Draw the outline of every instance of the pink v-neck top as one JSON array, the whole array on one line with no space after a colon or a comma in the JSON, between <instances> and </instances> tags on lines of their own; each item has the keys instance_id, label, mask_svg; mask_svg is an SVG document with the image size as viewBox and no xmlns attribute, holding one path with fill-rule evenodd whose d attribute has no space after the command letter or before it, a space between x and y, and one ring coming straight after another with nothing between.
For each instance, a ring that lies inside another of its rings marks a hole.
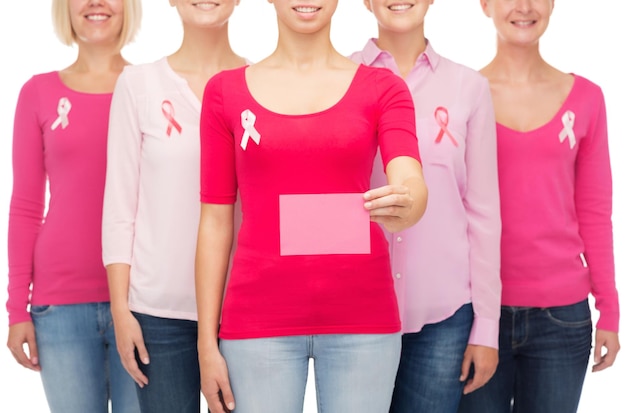
<instances>
[{"instance_id":1,"label":"pink v-neck top","mask_svg":"<svg viewBox=\"0 0 626 413\"><path fill-rule=\"evenodd\" d=\"M320 112L303 115L284 115L267 110L254 99L247 88L244 68L223 72L210 80L205 91L201 120L201 199L203 203L230 204L235 202L237 188L240 192L243 217L232 269L223 307L220 338L233 339L310 334L361 333L394 333L401 329L390 266L387 242L379 224L370 223L371 247L369 254L280 255L279 196L285 194L363 193L369 189L373 160L379 145L385 164L397 156L409 156L419 159L415 130L413 102L405 84L388 70L367 67L360 65L347 92L336 104ZM249 124L251 120L260 137L257 142Z\"/></svg>"},{"instance_id":2,"label":"pink v-neck top","mask_svg":"<svg viewBox=\"0 0 626 413\"><path fill-rule=\"evenodd\" d=\"M426 213L416 225L401 232L388 235L394 280L404 333L420 332L425 325L440 322L450 317L463 305L472 302L474 315L469 343L498 348L501 288L500 277L500 213L497 171L496 138L495 118L488 80L475 71L438 55L429 41L426 50L417 59L414 67L404 79L413 97L419 148L423 161L424 177L429 190L429 198ZM354 61L377 67L385 67L400 75L392 54L378 48L375 40L369 39L363 50L350 56ZM382 165L378 157L371 180L375 186L385 181Z\"/></svg>"},{"instance_id":3,"label":"pink v-neck top","mask_svg":"<svg viewBox=\"0 0 626 413\"><path fill-rule=\"evenodd\" d=\"M129 308L134 311L158 317L193 320L197 319L194 282L194 262L200 211L199 193L200 183L200 151L199 124L201 103L184 79L171 69L165 57L153 63L127 66L119 78L113 95L108 144L108 159L102 228L103 261L105 265L120 263L130 265Z\"/></svg>"},{"instance_id":4,"label":"pink v-neck top","mask_svg":"<svg viewBox=\"0 0 626 413\"><path fill-rule=\"evenodd\" d=\"M600 314L597 328L617 332L619 321L618 298L615 281L611 216L612 210L612 182L608 146L606 113L603 95L599 87L583 77L575 76L573 87L559 111L547 124L529 132L519 132L502 125L497 125L499 173L503 230L502 235L502 272L503 292L502 301L503 305L543 307L567 305L583 300L591 291Z\"/></svg>"},{"instance_id":5,"label":"pink v-neck top","mask_svg":"<svg viewBox=\"0 0 626 413\"><path fill-rule=\"evenodd\" d=\"M63 84L57 71L34 76L23 86L16 106L13 141L13 189L10 207L8 244L9 278L7 307L10 325L30 320L28 305L54 305L109 301L106 273L101 260L101 220L106 161L106 144L111 94L91 94L74 91ZM46 206L46 184L49 184L49 201Z\"/></svg>"}]
</instances>

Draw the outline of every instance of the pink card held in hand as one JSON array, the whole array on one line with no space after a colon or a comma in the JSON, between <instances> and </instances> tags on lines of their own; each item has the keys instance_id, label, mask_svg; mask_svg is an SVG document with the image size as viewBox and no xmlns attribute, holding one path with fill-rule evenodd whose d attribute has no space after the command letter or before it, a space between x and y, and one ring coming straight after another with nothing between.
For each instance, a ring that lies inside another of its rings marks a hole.
<instances>
[{"instance_id":1,"label":"pink card held in hand","mask_svg":"<svg viewBox=\"0 0 626 413\"><path fill-rule=\"evenodd\" d=\"M370 254L370 218L369 213L364 207L363 193L341 193L339 194L312 194L280 195L279 199L280 217L280 252L282 256L301 255L359 254Z\"/></svg>"}]
</instances>

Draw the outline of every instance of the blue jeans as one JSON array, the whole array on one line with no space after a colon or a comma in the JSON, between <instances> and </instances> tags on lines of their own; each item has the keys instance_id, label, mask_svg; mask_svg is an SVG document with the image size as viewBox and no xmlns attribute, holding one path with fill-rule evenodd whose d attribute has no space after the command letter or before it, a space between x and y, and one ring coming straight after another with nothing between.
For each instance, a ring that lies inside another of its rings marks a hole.
<instances>
[{"instance_id":1,"label":"blue jeans","mask_svg":"<svg viewBox=\"0 0 626 413\"><path fill-rule=\"evenodd\" d=\"M402 350L390 412L395 413L412 413L416 412L441 413L456 413L462 393L464 383L459 380L463 358L468 342L473 320L473 309L471 304L465 304L453 316L438 323L425 325L420 332L402 335Z\"/></svg>"},{"instance_id":2,"label":"blue jeans","mask_svg":"<svg viewBox=\"0 0 626 413\"><path fill-rule=\"evenodd\" d=\"M228 364L230 382L234 395L237 413L302 413L306 382L308 373L309 357L314 359L318 412L323 413L382 413L388 411L391 399L400 353L401 341L399 333L375 335L353 334L275 337L269 338L237 340L221 340L220 349Z\"/></svg>"},{"instance_id":3,"label":"blue jeans","mask_svg":"<svg viewBox=\"0 0 626 413\"><path fill-rule=\"evenodd\" d=\"M113 413L139 413L139 407L133 381L122 366L117 352L109 303L89 303L87 304L31 306L31 314L35 329L41 367L41 376L47 401L52 413L101 413L109 411L108 405L110 399Z\"/></svg>"},{"instance_id":4,"label":"blue jeans","mask_svg":"<svg viewBox=\"0 0 626 413\"><path fill-rule=\"evenodd\" d=\"M590 356L592 323L588 300L571 305L545 308L513 307L501 307L499 364L496 373L485 386L468 395L463 396L459 413L576 413Z\"/></svg>"},{"instance_id":5,"label":"blue jeans","mask_svg":"<svg viewBox=\"0 0 626 413\"><path fill-rule=\"evenodd\" d=\"M150 364L144 365L141 361L137 360L141 370L148 378L149 384L142 388L136 386L142 413L196 413L200 411L200 377L197 347L197 321L161 318L133 312L141 327L145 344L150 358Z\"/></svg>"}]
</instances>

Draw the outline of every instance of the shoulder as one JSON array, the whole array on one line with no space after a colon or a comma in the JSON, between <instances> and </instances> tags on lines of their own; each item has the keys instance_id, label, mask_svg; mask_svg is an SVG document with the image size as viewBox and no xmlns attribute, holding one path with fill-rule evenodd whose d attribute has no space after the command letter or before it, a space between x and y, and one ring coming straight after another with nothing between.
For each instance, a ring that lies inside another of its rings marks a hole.
<instances>
[{"instance_id":1,"label":"shoulder","mask_svg":"<svg viewBox=\"0 0 626 413\"><path fill-rule=\"evenodd\" d=\"M373 67L362 64L360 64L355 77L355 80L358 84L360 88L372 91L379 95L389 91L406 90L408 94L408 88L404 80L395 74L388 68Z\"/></svg>"},{"instance_id":2,"label":"shoulder","mask_svg":"<svg viewBox=\"0 0 626 413\"><path fill-rule=\"evenodd\" d=\"M245 82L245 71L248 65L236 68L223 70L213 76L209 81L209 83L236 84L241 84Z\"/></svg>"},{"instance_id":3,"label":"shoulder","mask_svg":"<svg viewBox=\"0 0 626 413\"><path fill-rule=\"evenodd\" d=\"M125 66L118 78L132 82L139 80L147 80L162 77L166 73L165 69L167 64L164 57L163 58L154 62L139 64Z\"/></svg>"},{"instance_id":4,"label":"shoulder","mask_svg":"<svg viewBox=\"0 0 626 413\"><path fill-rule=\"evenodd\" d=\"M596 103L604 99L602 90L600 86L588 79L582 76L573 73L574 79L574 84L572 88L572 92L573 96L576 100L583 99L589 103L593 102Z\"/></svg>"},{"instance_id":5,"label":"shoulder","mask_svg":"<svg viewBox=\"0 0 626 413\"><path fill-rule=\"evenodd\" d=\"M229 94L243 90L245 86L245 70L247 66L243 66L238 68L224 70L216 74L209 79L205 88L205 98L207 94L218 94L223 95L227 90Z\"/></svg>"},{"instance_id":6,"label":"shoulder","mask_svg":"<svg viewBox=\"0 0 626 413\"><path fill-rule=\"evenodd\" d=\"M33 75L30 79L26 81L22 87L23 90L29 90L46 89L51 87L60 85L61 82L58 71L49 72L38 74Z\"/></svg>"},{"instance_id":7,"label":"shoulder","mask_svg":"<svg viewBox=\"0 0 626 413\"><path fill-rule=\"evenodd\" d=\"M20 91L19 103L33 106L41 100L52 99L58 99L58 95L64 93L64 86L57 71L53 71L34 75L24 83Z\"/></svg>"}]
</instances>

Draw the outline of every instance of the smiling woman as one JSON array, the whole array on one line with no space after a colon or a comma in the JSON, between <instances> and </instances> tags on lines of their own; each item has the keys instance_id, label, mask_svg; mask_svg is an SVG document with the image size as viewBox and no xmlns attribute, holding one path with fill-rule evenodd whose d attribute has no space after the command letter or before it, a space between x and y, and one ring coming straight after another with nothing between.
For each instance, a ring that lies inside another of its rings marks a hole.
<instances>
[{"instance_id":1,"label":"smiling woman","mask_svg":"<svg viewBox=\"0 0 626 413\"><path fill-rule=\"evenodd\" d=\"M140 19L140 2L131 0L123 1L54 0L52 9L55 28L63 42L77 45L78 58L66 69L33 76L21 89L16 109L13 136L13 190L11 198L9 228L9 280L7 309L9 313L9 329L8 346L17 362L27 368L40 372L48 404L52 412L107 412L110 398L116 413L138 412L139 408L132 382L124 372L115 346L106 277L101 265L100 244L108 120L112 91L119 74L127 63L120 54L120 48L134 36ZM44 216L46 182L50 189L50 201Z\"/></svg>"},{"instance_id":2,"label":"smiling woman","mask_svg":"<svg viewBox=\"0 0 626 413\"><path fill-rule=\"evenodd\" d=\"M548 30L542 39L542 53L556 66L594 79L604 90L608 117L609 144L613 160L613 174L616 184L626 176L626 164L618 158L626 149L622 136L626 136L626 124L619 119L626 110L626 101L623 95L626 85L619 53L615 53L614 40L626 38L626 27L620 21L626 13L626 2L595 2L592 6L588 0L569 0L557 4ZM0 16L0 51L3 62L0 84L0 137L0 193L0 216L8 217L11 191L11 163L13 119L20 87L34 74L66 66L76 58L77 47L65 47L55 39L50 17L49 0L34 2L14 1L3 4ZM425 35L436 43L437 51L447 57L476 69L483 67L495 53L495 30L482 12L478 1L456 0L436 0L429 12ZM143 1L144 18L136 41L124 48L124 56L133 64L152 62L177 50L181 42L183 32L179 17L166 0ZM230 40L236 52L256 62L271 53L277 38L276 19L273 8L266 1L243 0L229 21ZM0 351L0 412L29 412L48 411L39 375L18 365L9 351ZM623 383L626 378L626 363L618 358L617 364L605 371L587 375L578 411L582 413L608 412L621 413L624 405ZM348 54L363 47L367 40L377 34L376 22L360 1L340 1L334 16L331 37L339 53ZM622 252L626 247L626 186L615 184L614 191L614 207L615 249ZM316 409L313 373L309 372L304 413L314 413ZM626 256L616 254L617 275L626 271ZM625 277L617 276L618 290L624 302ZM7 232L7 219L0 219L0 234ZM0 324L0 337L7 337L7 322ZM0 267L7 268L6 255L0 253ZM6 250L6 237L0 237L0 250ZM0 302L6 302L6 289L0 289ZM597 320L597 312L592 310L592 316ZM58 119L55 101L54 113Z\"/></svg>"},{"instance_id":3,"label":"smiling woman","mask_svg":"<svg viewBox=\"0 0 626 413\"><path fill-rule=\"evenodd\" d=\"M194 254L200 209L197 194L200 184L199 139L200 103L205 84L212 76L220 71L244 65L245 61L231 50L228 34L228 21L237 4L237 0L224 0L219 3L197 3L193 0L170 0L170 4L175 7L183 25L183 40L177 52L151 63L127 66L119 77L111 105L107 168L102 225L102 250L111 292L111 306L118 347L123 366L139 386L138 394L142 411L153 413L197 413L200 409L200 375L198 363L196 302L194 298Z\"/></svg>"}]
</instances>

